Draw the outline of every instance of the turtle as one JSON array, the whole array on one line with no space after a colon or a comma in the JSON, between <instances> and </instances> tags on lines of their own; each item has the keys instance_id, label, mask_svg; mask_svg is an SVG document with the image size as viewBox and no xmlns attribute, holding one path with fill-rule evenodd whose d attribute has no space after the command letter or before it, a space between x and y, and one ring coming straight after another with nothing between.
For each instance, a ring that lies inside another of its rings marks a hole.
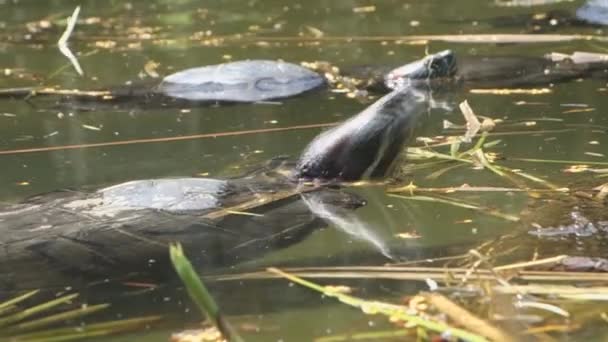
<instances>
[{"instance_id":1,"label":"turtle","mask_svg":"<svg viewBox=\"0 0 608 342\"><path fill-rule=\"evenodd\" d=\"M10 289L62 283L124 274L128 271L151 271L157 275L169 270L167 246L170 242L179 241L205 269L234 266L240 262L257 258L271 251L297 243L321 226L328 212L339 216L365 205L365 198L342 188L350 182L366 179L376 180L389 178L403 148L412 134L418 115L427 109L428 97L425 88L410 84L403 84L351 118L314 138L295 162L276 160L248 174L229 179L220 179L189 177L135 180L90 191L56 191L31 197L19 203L2 205L0 209L0 288ZM443 59L445 55L437 55L436 60L429 56L421 66L427 68ZM324 215L314 212L312 203L322 204Z\"/></svg>"}]
</instances>

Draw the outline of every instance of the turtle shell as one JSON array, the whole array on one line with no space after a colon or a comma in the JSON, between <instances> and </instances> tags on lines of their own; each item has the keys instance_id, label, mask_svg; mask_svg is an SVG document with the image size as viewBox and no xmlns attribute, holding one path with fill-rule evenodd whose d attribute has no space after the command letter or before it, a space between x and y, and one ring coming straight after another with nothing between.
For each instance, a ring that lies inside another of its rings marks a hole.
<instances>
[{"instance_id":1,"label":"turtle shell","mask_svg":"<svg viewBox=\"0 0 608 342\"><path fill-rule=\"evenodd\" d=\"M255 102L290 97L319 87L325 83L324 77L306 68L290 63L268 60L246 60L188 69L166 76L156 90L168 97L191 101Z\"/></svg>"},{"instance_id":2,"label":"turtle shell","mask_svg":"<svg viewBox=\"0 0 608 342\"><path fill-rule=\"evenodd\" d=\"M202 178L177 178L138 180L107 187L92 192L58 191L36 196L21 203L0 207L0 287L4 290L69 285L78 286L79 280L88 281L140 271L155 277L172 271L168 258L168 243L181 242L192 261L204 269L230 266L259 257L271 251L292 245L326 224L305 204L306 200L320 201L333 210L349 210L362 206L364 202L359 196L345 191L318 188L302 189L274 174L269 176L265 170L256 175L226 180Z\"/></svg>"}]
</instances>

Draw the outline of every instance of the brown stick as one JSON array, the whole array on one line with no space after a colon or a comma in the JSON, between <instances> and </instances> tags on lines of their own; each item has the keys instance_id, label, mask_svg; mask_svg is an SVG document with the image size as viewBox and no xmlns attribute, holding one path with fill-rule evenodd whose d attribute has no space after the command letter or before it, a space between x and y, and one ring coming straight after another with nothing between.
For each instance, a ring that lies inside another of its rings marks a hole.
<instances>
[{"instance_id":1,"label":"brown stick","mask_svg":"<svg viewBox=\"0 0 608 342\"><path fill-rule=\"evenodd\" d=\"M435 293L425 293L424 296L427 300L441 312L446 314L454 321L468 330L498 342L511 342L515 341L512 337L502 330L477 316L465 309L441 294Z\"/></svg>"},{"instance_id":2,"label":"brown stick","mask_svg":"<svg viewBox=\"0 0 608 342\"><path fill-rule=\"evenodd\" d=\"M430 41L440 41L456 43L489 43L493 44L502 43L533 43L564 42L581 40L588 41L607 41L608 38L598 35L582 35L576 34L572 35L550 34L470 34L468 35L430 35L378 36L324 36L320 37L292 36L239 36L209 37L212 39L222 39L228 41L257 41L280 42L288 42L293 41L298 42L313 41L325 42L356 41L402 41L406 42L427 40Z\"/></svg>"},{"instance_id":3,"label":"brown stick","mask_svg":"<svg viewBox=\"0 0 608 342\"><path fill-rule=\"evenodd\" d=\"M221 137L245 135L261 133L266 133L287 131L303 129L319 128L332 126L336 124L335 122L331 123L327 123L303 125L262 129L224 132L192 135L174 137L156 138L151 138L127 140L108 142L84 144L56 146L31 148L8 150L0 151L0 155L7 155L29 153L54 151L86 148L114 146L135 144L152 143L178 141Z\"/></svg>"},{"instance_id":4,"label":"brown stick","mask_svg":"<svg viewBox=\"0 0 608 342\"><path fill-rule=\"evenodd\" d=\"M99 98L103 99L108 97L112 97L112 92L108 90L90 90L92 91L73 89L59 89L48 87L18 87L16 88L8 88L0 89L0 97L27 97L39 95L49 95L70 96L74 96L95 98Z\"/></svg>"}]
</instances>

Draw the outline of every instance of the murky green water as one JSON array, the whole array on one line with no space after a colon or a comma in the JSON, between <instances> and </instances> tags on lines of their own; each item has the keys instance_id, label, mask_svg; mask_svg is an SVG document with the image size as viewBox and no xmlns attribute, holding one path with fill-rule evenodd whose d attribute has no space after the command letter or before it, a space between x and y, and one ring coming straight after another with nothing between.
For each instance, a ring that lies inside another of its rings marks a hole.
<instances>
[{"instance_id":1,"label":"murky green water","mask_svg":"<svg viewBox=\"0 0 608 342\"><path fill-rule=\"evenodd\" d=\"M574 10L579 1L538 8L501 8L484 1L451 2L439 1L309 1L305 2L261 1L200 2L194 1L22 1L0 0L0 88L39 85L58 85L64 88L89 89L135 81L157 82L143 69L151 60L160 64L156 71L162 75L185 68L248 58L282 59L294 62L324 60L340 66L407 62L449 47L458 54L541 56L547 52L606 51L607 46L586 42L519 44L470 44L438 42L407 44L389 38L396 35L441 34L521 33L525 27L492 27L486 19L554 8ZM0 147L2 151L50 146L73 145L336 122L358 112L368 105L339 94L320 91L278 103L181 109L120 110L104 109L81 111L50 106L48 101L0 100ZM0 201L13 202L34 194L65 188L93 187L136 179L202 174L225 178L280 154L295 157L320 128L282 132L105 147L0 155ZM563 173L566 165L520 162L508 159L521 158L605 161L608 102L605 81L585 80L552 86L550 95L474 95L463 90L452 95L454 111L435 111L426 117L420 137L454 133L442 130L442 120L463 123L456 103L467 98L477 114L509 122L536 121L536 126L515 126L501 130L527 133L495 137L502 141L492 150L507 158L502 165L520 169L563 186L581 182L594 186L603 183L592 175ZM243 334L250 341L307 341L320 336L391 327L383 318L366 315L281 280L210 284L222 308L240 324L249 323ZM357 214L403 261L461 253L478 243L505 234L530 230L528 223L514 223L478 212L441 204L406 201L386 196L380 188L358 190L370 203ZM200 316L175 282L142 292L120 284L101 289L83 290L84 301L114 303L106 313L87 320L157 314L168 316L166 325L122 338L126 340L166 341L170 332L192 325ZM390 261L369 245L332 228L315 232L302 243L251 262L254 266L285 265L342 265L381 264ZM425 177L437 168L403 176L404 182L414 181L420 187L458 186L464 183L481 186L513 186L489 172L464 167L455 169L432 181ZM529 209L531 200L523 193L494 192L460 196L515 216ZM79 53L85 76L79 78L55 46L64 28L60 22L78 5L82 5L81 20L70 40L71 48ZM423 288L423 283L352 281L361 296L394 298ZM297 37L309 37L317 29L327 37L367 37L371 39L306 41ZM565 27L559 33L602 34L597 28ZM415 231L422 235L420 239L402 240L395 234ZM585 239L573 250L559 253L576 254L594 244ZM375 5L373 13L355 13L352 8ZM598 338L607 331L599 328L590 335ZM219 42L210 39L217 36L232 38ZM592 256L606 256L600 251Z\"/></svg>"}]
</instances>

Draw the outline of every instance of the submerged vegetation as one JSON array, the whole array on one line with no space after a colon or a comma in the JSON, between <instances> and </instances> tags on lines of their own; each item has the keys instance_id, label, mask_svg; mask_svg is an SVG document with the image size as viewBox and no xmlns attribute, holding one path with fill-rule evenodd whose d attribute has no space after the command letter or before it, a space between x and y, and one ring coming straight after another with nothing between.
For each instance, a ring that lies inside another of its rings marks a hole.
<instances>
[{"instance_id":1,"label":"submerged vegetation","mask_svg":"<svg viewBox=\"0 0 608 342\"><path fill-rule=\"evenodd\" d=\"M83 323L65 327L56 326L65 322L77 322L90 315L108 308L110 304L100 304L92 305L82 304L78 305L76 301L78 294L61 295L56 298L36 304L26 304L32 301L40 290L34 290L13 298L0 302L0 339L8 341L31 342L43 341L54 342L90 339L96 337L111 335L136 330L147 327L159 321L162 316L150 316L93 323Z\"/></svg>"}]
</instances>

